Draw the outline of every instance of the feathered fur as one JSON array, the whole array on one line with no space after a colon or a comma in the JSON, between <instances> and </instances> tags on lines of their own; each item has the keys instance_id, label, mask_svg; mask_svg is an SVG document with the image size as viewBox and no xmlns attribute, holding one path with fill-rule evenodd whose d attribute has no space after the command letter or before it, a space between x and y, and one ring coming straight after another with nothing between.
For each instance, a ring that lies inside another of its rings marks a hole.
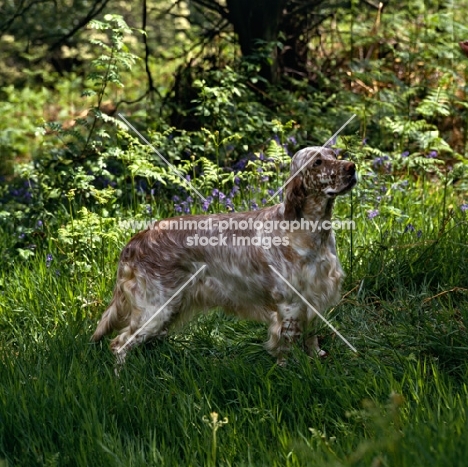
<instances>
[{"instance_id":1,"label":"feathered fur","mask_svg":"<svg viewBox=\"0 0 468 467\"><path fill-rule=\"evenodd\" d=\"M269 326L269 338L266 348L282 362L292 342L297 341L316 315L271 267L281 274L320 314L339 300L343 272L336 254L333 231L285 227L280 221L318 221L317 225L330 220L335 197L350 190L356 182L355 167L352 162L337 160L332 150L309 146L295 154L291 165L291 174L296 176L286 185L283 203L256 211L205 216L186 216L172 220L194 221L191 228L173 230L167 228L168 221L158 221L150 228L134 236L121 253L114 295L92 338L95 342L111 332L117 331L118 335L112 340L111 347L121 362L130 348L149 339L160 338L177 325L190 319L195 313L219 307L240 317L266 322ZM277 226L268 231L264 228L234 228L223 231L223 222L235 221L239 222L250 220L252 226L256 221ZM224 245L193 245L195 235L208 238L227 238ZM316 336L304 341L309 352L320 352ZM250 246L232 246L240 236L250 239ZM201 223L210 219L213 225L200 228ZM190 279L202 266L206 266L194 279ZM281 239L280 244L273 244L271 238ZM178 291L188 281L187 286Z\"/></svg>"}]
</instances>

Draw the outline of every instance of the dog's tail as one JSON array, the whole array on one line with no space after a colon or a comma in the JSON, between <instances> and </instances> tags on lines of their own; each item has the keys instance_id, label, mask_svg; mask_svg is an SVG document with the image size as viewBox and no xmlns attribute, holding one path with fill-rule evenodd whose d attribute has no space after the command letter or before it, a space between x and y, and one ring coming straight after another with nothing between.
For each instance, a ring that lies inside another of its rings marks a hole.
<instances>
[{"instance_id":1,"label":"dog's tail","mask_svg":"<svg viewBox=\"0 0 468 467\"><path fill-rule=\"evenodd\" d=\"M111 302L109 306L103 314L101 319L90 341L96 342L100 341L104 336L114 331L117 331L127 326L130 321L132 305L132 296L130 292L135 287L136 280L133 268L127 264L120 264L117 276L117 282Z\"/></svg>"}]
</instances>

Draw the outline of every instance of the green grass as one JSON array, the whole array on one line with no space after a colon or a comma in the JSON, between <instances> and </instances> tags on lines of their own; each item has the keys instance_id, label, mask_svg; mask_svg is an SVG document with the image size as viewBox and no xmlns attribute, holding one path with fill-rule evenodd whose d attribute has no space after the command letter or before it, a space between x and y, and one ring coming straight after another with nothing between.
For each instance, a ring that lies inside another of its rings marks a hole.
<instances>
[{"instance_id":1,"label":"green grass","mask_svg":"<svg viewBox=\"0 0 468 467\"><path fill-rule=\"evenodd\" d=\"M95 346L88 341L111 294L120 245L97 241L98 247L85 254L78 244L76 256L64 254L73 247L50 239L38 244L36 255L24 261L5 254L0 275L0 465L144 466L149 465L321 466L362 465L465 465L468 449L466 442L468 386L467 218L458 208L444 220L440 212L442 197L448 195L455 207L456 193L433 190L429 193L414 189L391 200L408 218L382 215L371 221L359 207L358 197L353 199L357 228L353 233L352 256L349 232L338 232L340 255L348 274L345 298L330 315L333 323L359 351L355 354L325 326L320 329L321 345L330 354L326 360L311 360L299 349L295 349L287 367L278 367L262 346L267 331L263 325L226 318L219 311L203 317L165 342L133 350L119 378L113 374L113 359L106 342ZM0 238L1 250L9 252L15 243L5 227ZM423 235L403 231L408 220L422 229ZM209 415L215 411L227 423L214 427ZM349 215L349 197L338 206L340 216ZM71 259L87 261L88 268L72 267ZM55 259L46 267L46 255L51 249Z\"/></svg>"}]
</instances>

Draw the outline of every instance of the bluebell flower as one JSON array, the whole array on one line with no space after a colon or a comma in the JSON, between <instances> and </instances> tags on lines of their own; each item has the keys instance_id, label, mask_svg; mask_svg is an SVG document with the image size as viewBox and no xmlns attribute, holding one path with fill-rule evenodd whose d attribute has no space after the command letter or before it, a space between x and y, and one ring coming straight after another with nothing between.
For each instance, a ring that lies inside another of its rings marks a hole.
<instances>
[{"instance_id":1,"label":"bluebell flower","mask_svg":"<svg viewBox=\"0 0 468 467\"><path fill-rule=\"evenodd\" d=\"M414 232L415 230L414 226L411 223L407 225L404 230L404 233L410 232Z\"/></svg>"},{"instance_id":2,"label":"bluebell flower","mask_svg":"<svg viewBox=\"0 0 468 467\"><path fill-rule=\"evenodd\" d=\"M186 175L185 178L186 180L190 182L191 180L191 176L190 175Z\"/></svg>"},{"instance_id":3,"label":"bluebell flower","mask_svg":"<svg viewBox=\"0 0 468 467\"><path fill-rule=\"evenodd\" d=\"M373 166L375 170L384 166L385 162L389 160L389 156L387 155L385 155L381 157L376 157L373 161Z\"/></svg>"},{"instance_id":4,"label":"bluebell flower","mask_svg":"<svg viewBox=\"0 0 468 467\"><path fill-rule=\"evenodd\" d=\"M371 210L369 211L368 212L367 218L372 219L379 215L379 211L377 210Z\"/></svg>"},{"instance_id":5,"label":"bluebell flower","mask_svg":"<svg viewBox=\"0 0 468 467\"><path fill-rule=\"evenodd\" d=\"M190 196L188 196L186 200L187 203L192 204L193 202L193 198Z\"/></svg>"},{"instance_id":6,"label":"bluebell flower","mask_svg":"<svg viewBox=\"0 0 468 467\"><path fill-rule=\"evenodd\" d=\"M468 209L468 204L465 203L461 205L460 208L463 211L461 212L466 212Z\"/></svg>"},{"instance_id":7,"label":"bluebell flower","mask_svg":"<svg viewBox=\"0 0 468 467\"><path fill-rule=\"evenodd\" d=\"M37 221L37 226L40 227L44 226L43 225L43 222L40 220Z\"/></svg>"},{"instance_id":8,"label":"bluebell flower","mask_svg":"<svg viewBox=\"0 0 468 467\"><path fill-rule=\"evenodd\" d=\"M218 196L219 192L219 190L215 188L215 189L212 190L212 194L214 197Z\"/></svg>"},{"instance_id":9,"label":"bluebell flower","mask_svg":"<svg viewBox=\"0 0 468 467\"><path fill-rule=\"evenodd\" d=\"M362 145L366 145L367 143L368 138L364 138L362 141Z\"/></svg>"},{"instance_id":10,"label":"bluebell flower","mask_svg":"<svg viewBox=\"0 0 468 467\"><path fill-rule=\"evenodd\" d=\"M52 263L53 258L52 254L48 253L50 254L47 254L46 259L46 267L50 267L51 261Z\"/></svg>"},{"instance_id":11,"label":"bluebell flower","mask_svg":"<svg viewBox=\"0 0 468 467\"><path fill-rule=\"evenodd\" d=\"M422 230L418 230L416 234L419 239L422 235Z\"/></svg>"},{"instance_id":12,"label":"bluebell flower","mask_svg":"<svg viewBox=\"0 0 468 467\"><path fill-rule=\"evenodd\" d=\"M174 208L175 212L179 212L178 213L182 212L182 208L179 204L175 204L177 205L174 205Z\"/></svg>"},{"instance_id":13,"label":"bluebell flower","mask_svg":"<svg viewBox=\"0 0 468 467\"><path fill-rule=\"evenodd\" d=\"M258 205L255 201L251 201L251 209L256 210L258 209Z\"/></svg>"},{"instance_id":14,"label":"bluebell flower","mask_svg":"<svg viewBox=\"0 0 468 467\"><path fill-rule=\"evenodd\" d=\"M202 206L202 210L206 212L206 210L207 212L211 203L211 201L207 199L203 202Z\"/></svg>"},{"instance_id":15,"label":"bluebell flower","mask_svg":"<svg viewBox=\"0 0 468 467\"><path fill-rule=\"evenodd\" d=\"M226 198L226 195L222 192L220 190L218 197L219 195L219 199L222 200Z\"/></svg>"},{"instance_id":16,"label":"bluebell flower","mask_svg":"<svg viewBox=\"0 0 468 467\"><path fill-rule=\"evenodd\" d=\"M262 199L262 203L263 205L267 204L267 199L265 198Z\"/></svg>"},{"instance_id":17,"label":"bluebell flower","mask_svg":"<svg viewBox=\"0 0 468 467\"><path fill-rule=\"evenodd\" d=\"M176 195L175 194L172 198L172 201L177 202L181 199Z\"/></svg>"},{"instance_id":18,"label":"bluebell flower","mask_svg":"<svg viewBox=\"0 0 468 467\"><path fill-rule=\"evenodd\" d=\"M438 157L438 155L437 151L434 150L432 151L425 157L430 158L434 159Z\"/></svg>"},{"instance_id":19,"label":"bluebell flower","mask_svg":"<svg viewBox=\"0 0 468 467\"><path fill-rule=\"evenodd\" d=\"M262 162L263 161L265 160L265 157L263 153L260 153L259 158Z\"/></svg>"},{"instance_id":20,"label":"bluebell flower","mask_svg":"<svg viewBox=\"0 0 468 467\"><path fill-rule=\"evenodd\" d=\"M240 179L237 175L234 179L234 183L235 185L239 185L240 183Z\"/></svg>"},{"instance_id":21,"label":"bluebell flower","mask_svg":"<svg viewBox=\"0 0 468 467\"><path fill-rule=\"evenodd\" d=\"M297 143L297 141L295 137L293 136L288 137L287 139L292 145L296 145Z\"/></svg>"},{"instance_id":22,"label":"bluebell flower","mask_svg":"<svg viewBox=\"0 0 468 467\"><path fill-rule=\"evenodd\" d=\"M404 158L408 157L410 153L408 152L410 151L404 151L401 155L402 158Z\"/></svg>"},{"instance_id":23,"label":"bluebell flower","mask_svg":"<svg viewBox=\"0 0 468 467\"><path fill-rule=\"evenodd\" d=\"M268 189L268 192L269 196L273 196L275 192L276 191L272 189Z\"/></svg>"},{"instance_id":24,"label":"bluebell flower","mask_svg":"<svg viewBox=\"0 0 468 467\"><path fill-rule=\"evenodd\" d=\"M238 170L240 171L244 170L248 162L248 160L247 158L243 158L233 165L232 167L234 170Z\"/></svg>"},{"instance_id":25,"label":"bluebell flower","mask_svg":"<svg viewBox=\"0 0 468 467\"><path fill-rule=\"evenodd\" d=\"M152 213L152 208L149 204L148 206L147 204L146 209L147 214L151 215Z\"/></svg>"},{"instance_id":26,"label":"bluebell flower","mask_svg":"<svg viewBox=\"0 0 468 467\"><path fill-rule=\"evenodd\" d=\"M262 181L260 182L265 182L269 181L269 177L265 175L266 176L262 176L260 180Z\"/></svg>"},{"instance_id":27,"label":"bluebell flower","mask_svg":"<svg viewBox=\"0 0 468 467\"><path fill-rule=\"evenodd\" d=\"M229 197L231 197L231 198L235 196L239 191L239 187L235 186L233 186L233 188L231 190Z\"/></svg>"}]
</instances>

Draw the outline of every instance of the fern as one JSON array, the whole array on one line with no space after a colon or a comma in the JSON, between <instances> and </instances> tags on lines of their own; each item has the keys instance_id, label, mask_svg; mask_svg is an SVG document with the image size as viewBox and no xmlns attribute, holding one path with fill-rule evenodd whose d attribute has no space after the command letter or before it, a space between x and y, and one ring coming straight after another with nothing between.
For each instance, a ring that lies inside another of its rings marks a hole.
<instances>
[{"instance_id":1,"label":"fern","mask_svg":"<svg viewBox=\"0 0 468 467\"><path fill-rule=\"evenodd\" d=\"M430 89L428 94L416 108L416 112L426 118L430 118L438 115L446 117L450 115L450 109L449 104L450 100L447 92L439 87L440 88L434 89Z\"/></svg>"}]
</instances>

